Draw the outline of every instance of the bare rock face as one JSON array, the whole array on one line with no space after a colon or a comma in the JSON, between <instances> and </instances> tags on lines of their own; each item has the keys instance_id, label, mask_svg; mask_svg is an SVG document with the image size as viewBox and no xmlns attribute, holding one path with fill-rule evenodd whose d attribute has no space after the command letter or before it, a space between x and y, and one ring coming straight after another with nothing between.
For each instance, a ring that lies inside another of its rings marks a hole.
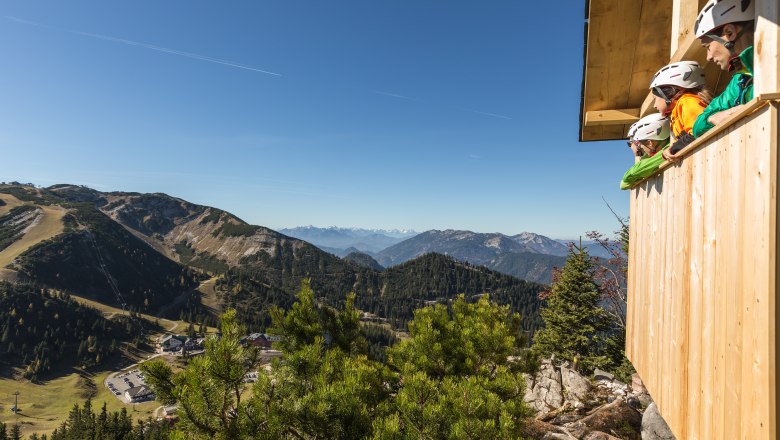
<instances>
[{"instance_id":1,"label":"bare rock face","mask_svg":"<svg viewBox=\"0 0 780 440\"><path fill-rule=\"evenodd\" d=\"M641 424L641 436L642 440L677 440L669 427L661 416L655 403L651 403L644 412Z\"/></svg>"},{"instance_id":2,"label":"bare rock face","mask_svg":"<svg viewBox=\"0 0 780 440\"><path fill-rule=\"evenodd\" d=\"M576 437L572 436L566 429L537 419L529 419L526 423L523 429L523 437L528 439L539 440L555 439L559 438L567 440L576 440Z\"/></svg>"},{"instance_id":3,"label":"bare rock face","mask_svg":"<svg viewBox=\"0 0 780 440\"><path fill-rule=\"evenodd\" d=\"M579 403L586 401L591 390L591 385L589 380L585 378L572 368L571 363L565 362L561 367L561 382L565 391L566 401L575 406Z\"/></svg>"},{"instance_id":4,"label":"bare rock face","mask_svg":"<svg viewBox=\"0 0 780 440\"><path fill-rule=\"evenodd\" d=\"M631 387L632 391L637 394L647 394L648 392L643 382L637 372L632 375L632 380Z\"/></svg>"},{"instance_id":5,"label":"bare rock face","mask_svg":"<svg viewBox=\"0 0 780 440\"><path fill-rule=\"evenodd\" d=\"M566 425L575 437L581 438L590 433L597 431L610 434L624 439L635 440L639 440L642 423L642 416L638 411L632 408L623 399L617 399L610 403L595 409L588 415L580 420Z\"/></svg>"},{"instance_id":6,"label":"bare rock face","mask_svg":"<svg viewBox=\"0 0 780 440\"><path fill-rule=\"evenodd\" d=\"M555 366L552 359L548 359L543 361L537 374L532 378L526 377L527 391L525 397L525 401L535 410L537 414L543 414L561 407L564 403L563 394L563 388L561 382L561 373Z\"/></svg>"}]
</instances>

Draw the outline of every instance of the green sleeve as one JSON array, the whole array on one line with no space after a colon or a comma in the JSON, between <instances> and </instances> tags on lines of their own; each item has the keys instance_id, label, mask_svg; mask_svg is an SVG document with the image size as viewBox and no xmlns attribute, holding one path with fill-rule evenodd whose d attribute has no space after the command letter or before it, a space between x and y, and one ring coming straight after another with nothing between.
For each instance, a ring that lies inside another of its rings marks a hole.
<instances>
[{"instance_id":1,"label":"green sleeve","mask_svg":"<svg viewBox=\"0 0 780 440\"><path fill-rule=\"evenodd\" d=\"M727 87L720 95L713 99L709 105L705 109L697 118L694 124L692 132L694 137L699 137L715 126L708 121L710 116L733 107L733 101L737 98L739 91L739 86L738 86L740 74L737 74L732 78Z\"/></svg>"},{"instance_id":2,"label":"green sleeve","mask_svg":"<svg viewBox=\"0 0 780 440\"><path fill-rule=\"evenodd\" d=\"M660 151L651 157L642 159L631 167L627 171L624 175L620 184L620 189L624 190L629 189L638 182L652 175L665 160L663 157L662 152L667 148L665 148Z\"/></svg>"}]
</instances>

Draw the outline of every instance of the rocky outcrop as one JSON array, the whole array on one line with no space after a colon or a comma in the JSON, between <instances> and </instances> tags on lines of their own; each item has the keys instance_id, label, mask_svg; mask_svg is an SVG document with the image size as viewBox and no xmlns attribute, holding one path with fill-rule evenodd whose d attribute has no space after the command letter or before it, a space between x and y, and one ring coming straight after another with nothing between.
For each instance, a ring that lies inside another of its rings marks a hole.
<instances>
[{"instance_id":1,"label":"rocky outcrop","mask_svg":"<svg viewBox=\"0 0 780 440\"><path fill-rule=\"evenodd\" d=\"M526 375L526 387L525 402L536 412L536 418L527 424L526 437L534 439L599 440L626 439L675 439L662 419L653 405L642 416L642 409L651 404L652 400L638 375L633 376L630 385L617 380L608 372L597 370L592 378L582 376L570 362L563 362L559 366L553 358L543 360L539 371L533 376Z\"/></svg>"},{"instance_id":2,"label":"rocky outcrop","mask_svg":"<svg viewBox=\"0 0 780 440\"><path fill-rule=\"evenodd\" d=\"M574 422L571 422L565 425L573 435L579 438L584 438L590 433L596 431L604 433L609 433L623 439L635 440L639 440L640 436L642 421L642 416L638 411L630 407L623 399L616 399L611 403L607 404L593 410L586 416Z\"/></svg>"},{"instance_id":3,"label":"rocky outcrop","mask_svg":"<svg viewBox=\"0 0 780 440\"><path fill-rule=\"evenodd\" d=\"M655 403L651 403L644 412L641 425L641 436L642 440L675 440L674 434L661 416Z\"/></svg>"},{"instance_id":4,"label":"rocky outcrop","mask_svg":"<svg viewBox=\"0 0 780 440\"><path fill-rule=\"evenodd\" d=\"M525 401L538 413L546 413L561 407L564 403L562 382L560 370L556 368L552 359L543 360L538 372L534 377L526 376L526 390Z\"/></svg>"},{"instance_id":5,"label":"rocky outcrop","mask_svg":"<svg viewBox=\"0 0 780 440\"><path fill-rule=\"evenodd\" d=\"M569 362L566 362L560 367L562 384L565 392L565 398L567 402L571 403L573 407L577 407L580 404L584 403L588 398L591 391L591 382L578 373Z\"/></svg>"}]
</instances>

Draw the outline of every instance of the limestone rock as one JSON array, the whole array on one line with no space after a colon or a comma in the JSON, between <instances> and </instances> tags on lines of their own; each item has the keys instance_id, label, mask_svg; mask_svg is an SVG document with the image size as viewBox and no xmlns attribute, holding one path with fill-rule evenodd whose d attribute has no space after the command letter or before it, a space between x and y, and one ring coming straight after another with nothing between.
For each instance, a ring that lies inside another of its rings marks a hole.
<instances>
[{"instance_id":1,"label":"limestone rock","mask_svg":"<svg viewBox=\"0 0 780 440\"><path fill-rule=\"evenodd\" d=\"M576 371L570 367L570 364L566 363L560 367L561 373L562 385L566 393L566 399L574 404L585 401L586 400L591 389L591 385L589 380L585 378Z\"/></svg>"},{"instance_id":2,"label":"limestone rock","mask_svg":"<svg viewBox=\"0 0 780 440\"><path fill-rule=\"evenodd\" d=\"M594 370L594 379L598 381L599 380L613 381L615 377L611 374L605 371L601 370L597 368L597 369Z\"/></svg>"},{"instance_id":3,"label":"limestone rock","mask_svg":"<svg viewBox=\"0 0 780 440\"><path fill-rule=\"evenodd\" d=\"M578 421L566 425L576 437L581 438L593 431L600 431L631 440L639 440L642 423L642 417L639 412L629 406L622 399L617 399L613 402L595 409L590 414Z\"/></svg>"},{"instance_id":4,"label":"limestone rock","mask_svg":"<svg viewBox=\"0 0 780 440\"><path fill-rule=\"evenodd\" d=\"M642 440L675 440L675 436L660 414L655 403L651 403L644 412L641 423L641 436Z\"/></svg>"},{"instance_id":5,"label":"limestone rock","mask_svg":"<svg viewBox=\"0 0 780 440\"><path fill-rule=\"evenodd\" d=\"M552 360L543 360L538 372L532 381L533 385L531 393L526 393L525 400L539 415L561 407L563 404L563 389L561 383L561 374L555 367ZM526 379L527 385L530 380Z\"/></svg>"},{"instance_id":6,"label":"limestone rock","mask_svg":"<svg viewBox=\"0 0 780 440\"><path fill-rule=\"evenodd\" d=\"M561 438L567 440L575 440L576 438L570 434L566 429L535 419L530 419L525 424L523 430L523 437L535 440L538 440L554 438ZM561 437L554 437L557 435Z\"/></svg>"}]
</instances>

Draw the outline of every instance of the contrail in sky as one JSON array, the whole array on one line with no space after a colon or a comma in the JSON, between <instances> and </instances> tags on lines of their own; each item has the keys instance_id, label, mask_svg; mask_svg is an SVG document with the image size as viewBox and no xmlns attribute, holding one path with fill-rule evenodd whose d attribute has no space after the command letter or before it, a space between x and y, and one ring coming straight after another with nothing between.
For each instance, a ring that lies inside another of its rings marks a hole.
<instances>
[{"instance_id":1,"label":"contrail in sky","mask_svg":"<svg viewBox=\"0 0 780 440\"><path fill-rule=\"evenodd\" d=\"M508 116L503 115L494 113L480 111L466 108L458 108L459 110L489 116L504 119L511 120L512 118Z\"/></svg>"},{"instance_id":2,"label":"contrail in sky","mask_svg":"<svg viewBox=\"0 0 780 440\"><path fill-rule=\"evenodd\" d=\"M22 24L40 27L106 41L144 48L164 53L176 55L193 59L227 66L251 71L269 75L281 77L282 74L249 66L244 65L227 60L223 60L193 53L185 52L135 41L129 40L98 34L55 27L32 21L10 16L5 16L6 19ZM375 90L371 90L371 93L393 98L413 101L421 103L427 103L424 100L399 94ZM509 116L459 107L452 107L446 106L461 111L468 112L501 119L512 120Z\"/></svg>"},{"instance_id":3,"label":"contrail in sky","mask_svg":"<svg viewBox=\"0 0 780 440\"><path fill-rule=\"evenodd\" d=\"M468 112L502 119L511 120L513 119L511 117L499 114L481 111L460 107L448 107L449 108L453 108L460 111ZM426 103L426 101L416 98L411 97L404 95L376 90L371 90L372 93L394 98L414 101L422 103Z\"/></svg>"},{"instance_id":4,"label":"contrail in sky","mask_svg":"<svg viewBox=\"0 0 780 440\"><path fill-rule=\"evenodd\" d=\"M225 60L205 56L187 52L179 51L149 44L123 39L97 34L65 29L60 29L39 23L10 16L6 16L7 19L14 21L18 23L65 31L73 34L134 46L140 47L165 53L177 55L189 58L228 66L256 72L276 76L282 76L281 74L248 66Z\"/></svg>"}]
</instances>

